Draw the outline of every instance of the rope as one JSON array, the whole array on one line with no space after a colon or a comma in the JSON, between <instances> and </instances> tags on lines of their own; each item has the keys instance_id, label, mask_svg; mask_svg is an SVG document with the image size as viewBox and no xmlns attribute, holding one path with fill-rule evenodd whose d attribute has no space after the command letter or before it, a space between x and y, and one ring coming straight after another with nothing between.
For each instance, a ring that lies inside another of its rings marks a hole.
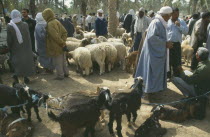
<instances>
[{"instance_id":1,"label":"rope","mask_svg":"<svg viewBox=\"0 0 210 137\"><path fill-rule=\"evenodd\" d=\"M5 106L4 108L0 108L0 110L5 112L9 109L7 108L12 108L21 107L29 103L28 102L27 100L26 103L12 106Z\"/></svg>"},{"instance_id":2,"label":"rope","mask_svg":"<svg viewBox=\"0 0 210 137\"><path fill-rule=\"evenodd\" d=\"M142 103L140 104L151 105L157 105L159 106L164 105L162 106L167 105L178 104L184 102L185 102L199 98L207 96L209 93L210 95L210 91L206 93L205 94L193 97L185 99L175 101L166 103Z\"/></svg>"}]
</instances>

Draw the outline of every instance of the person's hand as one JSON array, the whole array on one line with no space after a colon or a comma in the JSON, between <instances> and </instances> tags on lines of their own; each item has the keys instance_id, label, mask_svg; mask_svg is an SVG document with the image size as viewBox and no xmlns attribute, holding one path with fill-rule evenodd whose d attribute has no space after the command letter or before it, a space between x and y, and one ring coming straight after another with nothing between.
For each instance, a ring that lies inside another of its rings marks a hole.
<instances>
[{"instance_id":1,"label":"person's hand","mask_svg":"<svg viewBox=\"0 0 210 137\"><path fill-rule=\"evenodd\" d=\"M176 21L175 24L176 25L180 27L180 22L178 21Z\"/></svg>"},{"instance_id":2,"label":"person's hand","mask_svg":"<svg viewBox=\"0 0 210 137\"><path fill-rule=\"evenodd\" d=\"M171 42L166 42L166 47L170 49L173 48L173 43Z\"/></svg>"},{"instance_id":3,"label":"person's hand","mask_svg":"<svg viewBox=\"0 0 210 137\"><path fill-rule=\"evenodd\" d=\"M64 45L63 50L63 51L68 52L69 52L69 50L66 45L65 47Z\"/></svg>"}]
</instances>

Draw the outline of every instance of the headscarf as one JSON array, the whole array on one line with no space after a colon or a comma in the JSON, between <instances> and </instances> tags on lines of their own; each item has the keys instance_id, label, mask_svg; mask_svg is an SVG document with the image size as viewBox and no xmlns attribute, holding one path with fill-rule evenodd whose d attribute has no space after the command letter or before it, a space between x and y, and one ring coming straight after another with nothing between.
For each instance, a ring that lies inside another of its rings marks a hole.
<instances>
[{"instance_id":1,"label":"headscarf","mask_svg":"<svg viewBox=\"0 0 210 137\"><path fill-rule=\"evenodd\" d=\"M173 11L171 7L167 6L163 7L157 12L160 14L171 14Z\"/></svg>"},{"instance_id":2,"label":"headscarf","mask_svg":"<svg viewBox=\"0 0 210 137\"><path fill-rule=\"evenodd\" d=\"M201 60L204 61L208 59L209 53L208 49L207 49L203 47L199 47L197 53Z\"/></svg>"},{"instance_id":3,"label":"headscarf","mask_svg":"<svg viewBox=\"0 0 210 137\"><path fill-rule=\"evenodd\" d=\"M46 22L43 17L41 12L37 14L35 19L36 19L37 24L46 24Z\"/></svg>"},{"instance_id":4,"label":"headscarf","mask_svg":"<svg viewBox=\"0 0 210 137\"><path fill-rule=\"evenodd\" d=\"M97 13L97 17L102 20L104 19L104 16L103 11L104 10L101 9L97 10L98 13L102 13L102 16L99 16Z\"/></svg>"},{"instance_id":5,"label":"headscarf","mask_svg":"<svg viewBox=\"0 0 210 137\"><path fill-rule=\"evenodd\" d=\"M139 13L140 11L145 13L145 9L143 7L139 9Z\"/></svg>"},{"instance_id":6,"label":"headscarf","mask_svg":"<svg viewBox=\"0 0 210 137\"><path fill-rule=\"evenodd\" d=\"M10 25L14 28L16 33L17 39L20 45L21 44L23 43L23 41L22 35L19 29L16 24L17 23L21 22L21 13L17 10L13 10L11 13L11 18L12 18L9 24Z\"/></svg>"}]
</instances>

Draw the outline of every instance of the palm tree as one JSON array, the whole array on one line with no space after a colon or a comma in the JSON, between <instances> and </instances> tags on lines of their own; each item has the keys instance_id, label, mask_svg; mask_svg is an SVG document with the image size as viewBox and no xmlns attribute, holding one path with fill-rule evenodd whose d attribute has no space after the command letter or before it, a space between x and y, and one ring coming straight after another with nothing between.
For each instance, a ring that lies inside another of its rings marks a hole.
<instances>
[{"instance_id":1,"label":"palm tree","mask_svg":"<svg viewBox=\"0 0 210 137\"><path fill-rule=\"evenodd\" d=\"M117 18L116 14L117 10L117 0L108 0L108 31L111 35L115 36L115 34L117 26Z\"/></svg>"}]
</instances>

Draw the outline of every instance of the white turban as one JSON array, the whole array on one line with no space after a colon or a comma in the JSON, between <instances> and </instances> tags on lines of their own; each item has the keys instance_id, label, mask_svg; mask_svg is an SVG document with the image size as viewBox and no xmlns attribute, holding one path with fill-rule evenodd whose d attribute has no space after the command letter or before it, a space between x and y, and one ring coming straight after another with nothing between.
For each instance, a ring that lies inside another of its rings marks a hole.
<instances>
[{"instance_id":1,"label":"white turban","mask_svg":"<svg viewBox=\"0 0 210 137\"><path fill-rule=\"evenodd\" d=\"M171 7L167 6L163 7L157 12L160 14L171 14L173 11Z\"/></svg>"},{"instance_id":2,"label":"white turban","mask_svg":"<svg viewBox=\"0 0 210 137\"><path fill-rule=\"evenodd\" d=\"M145 9L144 8L140 8L139 11L144 12L145 12Z\"/></svg>"},{"instance_id":3,"label":"white turban","mask_svg":"<svg viewBox=\"0 0 210 137\"><path fill-rule=\"evenodd\" d=\"M132 9L130 9L129 11L129 15L130 13L133 17L135 15L135 11Z\"/></svg>"},{"instance_id":4,"label":"white turban","mask_svg":"<svg viewBox=\"0 0 210 137\"><path fill-rule=\"evenodd\" d=\"M23 43L23 41L22 35L19 29L15 23L17 23L21 22L21 13L17 10L13 10L11 13L11 17L12 19L9 24L10 25L14 28L16 33L17 39L20 45L21 44Z\"/></svg>"},{"instance_id":5,"label":"white turban","mask_svg":"<svg viewBox=\"0 0 210 137\"><path fill-rule=\"evenodd\" d=\"M46 22L43 17L41 12L37 14L35 19L36 19L37 24L46 24Z\"/></svg>"},{"instance_id":6,"label":"white turban","mask_svg":"<svg viewBox=\"0 0 210 137\"><path fill-rule=\"evenodd\" d=\"M101 13L103 13L103 11L104 10L100 9L96 12Z\"/></svg>"},{"instance_id":7,"label":"white turban","mask_svg":"<svg viewBox=\"0 0 210 137\"><path fill-rule=\"evenodd\" d=\"M152 10L148 12L148 15L150 15L154 13L154 11Z\"/></svg>"}]
</instances>

